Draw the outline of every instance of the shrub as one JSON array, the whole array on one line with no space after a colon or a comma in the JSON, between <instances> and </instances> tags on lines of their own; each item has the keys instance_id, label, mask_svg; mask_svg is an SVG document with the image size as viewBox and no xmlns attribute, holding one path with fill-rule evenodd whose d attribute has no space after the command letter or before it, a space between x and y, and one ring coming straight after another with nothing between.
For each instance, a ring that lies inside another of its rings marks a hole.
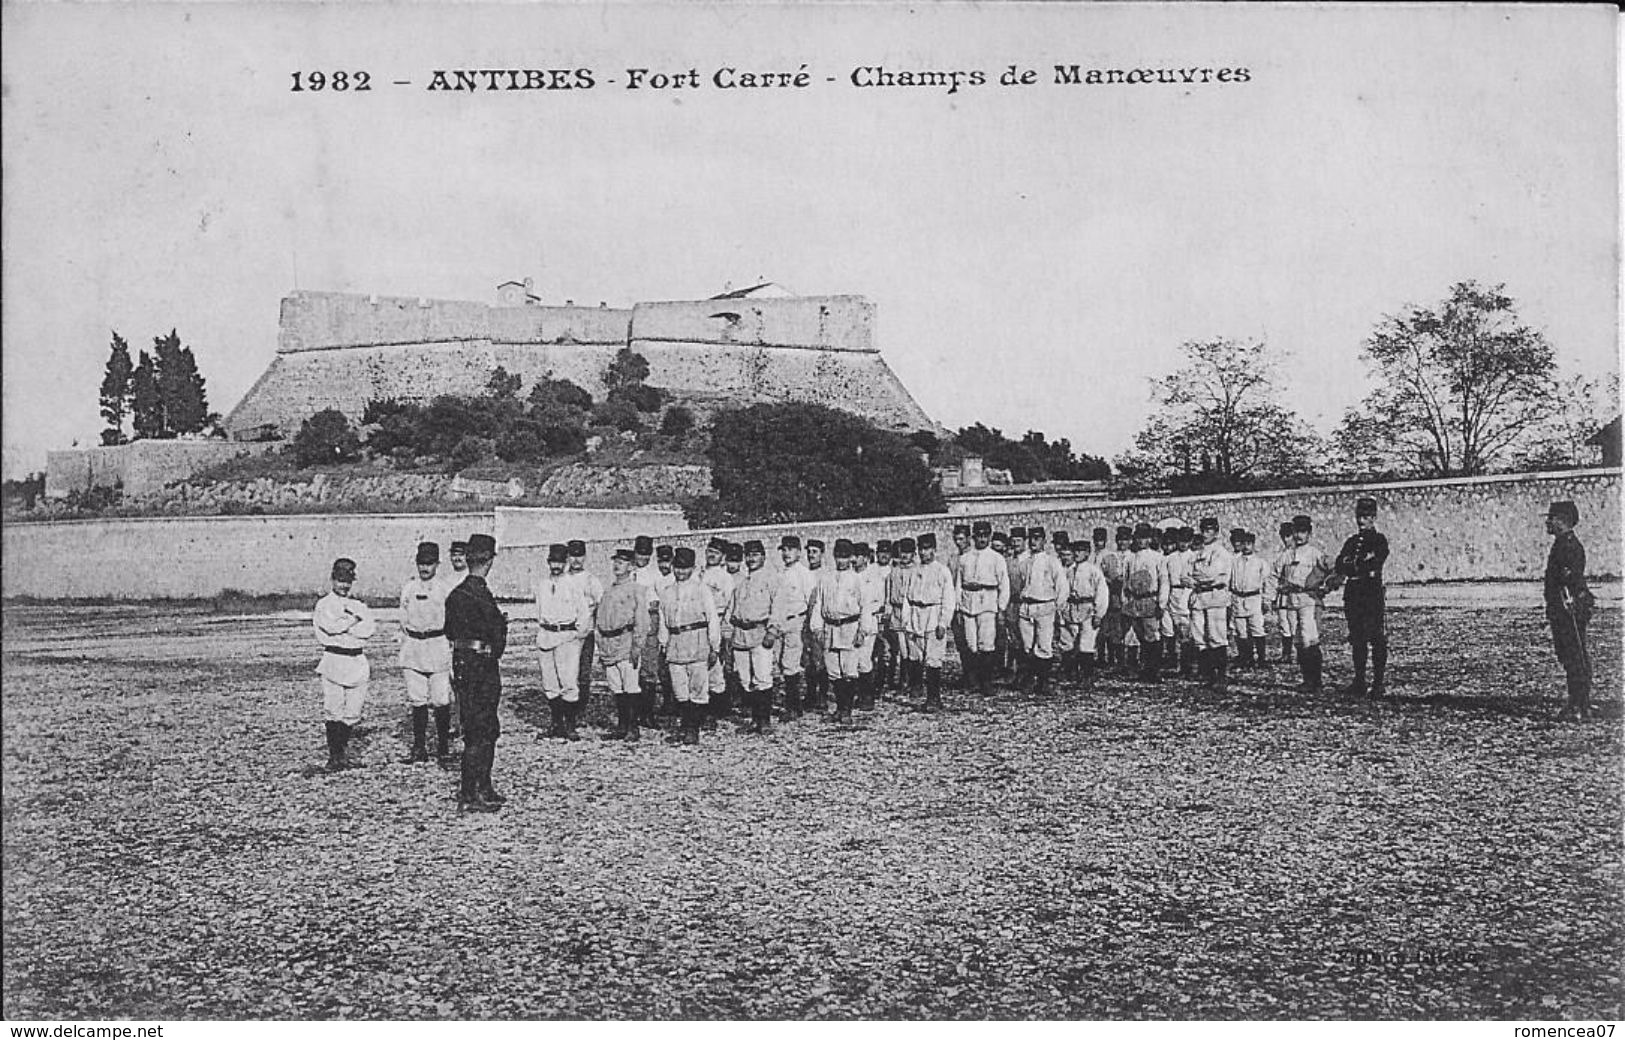
<instances>
[{"instance_id":1,"label":"shrub","mask_svg":"<svg viewBox=\"0 0 1625 1040\"><path fill-rule=\"evenodd\" d=\"M491 439L473 435L469 435L461 438L451 450L448 461L451 467L456 470L467 469L491 457L495 450L495 444Z\"/></svg>"},{"instance_id":2,"label":"shrub","mask_svg":"<svg viewBox=\"0 0 1625 1040\"><path fill-rule=\"evenodd\" d=\"M674 405L667 410L662 418L659 432L663 435L680 441L685 438L693 431L695 424L694 416L691 410L681 405Z\"/></svg>"},{"instance_id":3,"label":"shrub","mask_svg":"<svg viewBox=\"0 0 1625 1040\"><path fill-rule=\"evenodd\" d=\"M642 429L644 424L637 408L627 400L612 393L609 399L594 408L592 417L593 425L611 428L622 431L635 432Z\"/></svg>"},{"instance_id":4,"label":"shrub","mask_svg":"<svg viewBox=\"0 0 1625 1040\"><path fill-rule=\"evenodd\" d=\"M360 438L343 413L335 409L325 409L305 420L294 440L295 459L301 468L326 464L352 462L360 456Z\"/></svg>"}]
</instances>

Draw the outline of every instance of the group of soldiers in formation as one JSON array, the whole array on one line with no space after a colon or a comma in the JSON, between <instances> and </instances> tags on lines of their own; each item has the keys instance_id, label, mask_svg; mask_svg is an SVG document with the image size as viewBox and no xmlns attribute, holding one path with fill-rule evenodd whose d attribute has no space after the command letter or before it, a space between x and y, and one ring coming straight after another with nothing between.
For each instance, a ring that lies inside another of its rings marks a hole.
<instances>
[{"instance_id":1,"label":"group of soldiers in formation","mask_svg":"<svg viewBox=\"0 0 1625 1040\"><path fill-rule=\"evenodd\" d=\"M701 568L693 548L660 546L644 535L612 553L610 584L587 569L584 542L554 544L534 592L540 686L551 716L550 736L577 740L595 657L614 702L617 721L602 739L633 741L662 714L678 716L669 742L693 744L738 704L748 712L750 733L769 733L775 723L831 708L832 721L848 722L887 689L923 694L922 711L940 711L948 640L958 650L961 689L987 697L1000 674L1045 696L1056 679L1078 680L1086 690L1104 669L1152 683L1177 675L1223 690L1232 668L1272 666L1268 621L1274 617L1283 663L1297 663L1305 693L1322 690L1321 612L1325 595L1342 585L1355 671L1352 693L1383 697L1387 663L1383 579L1388 543L1375 527L1376 502L1362 497L1356 507L1357 529L1335 557L1314 542L1311 518L1300 515L1279 526L1280 547L1266 559L1253 532L1234 528L1224 540L1216 517L1203 518L1196 530L1141 525L1094 529L1086 539L1033 526L998 533L985 521L953 527L951 548L940 556L935 532L874 544L837 538L828 556L823 541L785 534L777 546L781 567L769 569L764 542L710 539ZM450 765L457 728L462 736L460 807L490 812L505 800L490 785L501 685L498 664L507 646L508 622L485 582L497 554L493 537L478 533L450 547L451 572L439 574L439 545L427 541L416 548L417 574L401 588L399 656L414 735L408 762L427 762L431 712L439 760ZM356 564L342 558L332 565L332 590L314 608L331 770L346 768L349 734L361 717L369 673L364 647L377 625L365 603L351 596Z\"/></svg>"}]
</instances>

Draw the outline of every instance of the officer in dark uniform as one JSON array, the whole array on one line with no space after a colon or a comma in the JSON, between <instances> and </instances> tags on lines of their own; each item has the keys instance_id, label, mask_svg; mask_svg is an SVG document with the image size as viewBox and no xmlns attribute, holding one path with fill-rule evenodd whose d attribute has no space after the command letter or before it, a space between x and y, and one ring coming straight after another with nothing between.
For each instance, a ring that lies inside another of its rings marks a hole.
<instances>
[{"instance_id":1,"label":"officer in dark uniform","mask_svg":"<svg viewBox=\"0 0 1625 1040\"><path fill-rule=\"evenodd\" d=\"M1335 562L1335 571L1345 579L1344 605L1352 651L1355 676L1348 692L1359 697L1367 694L1366 673L1368 650L1372 668L1371 698L1385 697L1385 674L1388 649L1384 618L1385 596L1382 570L1390 551L1386 537L1375 529L1377 502L1368 496L1357 499L1355 514L1358 531L1346 540Z\"/></svg>"},{"instance_id":2,"label":"officer in dark uniform","mask_svg":"<svg viewBox=\"0 0 1625 1040\"><path fill-rule=\"evenodd\" d=\"M1572 500L1552 503L1546 518L1546 532L1554 537L1544 576L1544 594L1547 619L1552 629L1555 652L1566 673L1568 699L1558 718L1589 718L1592 666L1587 647L1586 632L1594 604L1594 597L1586 584L1586 552L1573 530L1579 521L1578 510Z\"/></svg>"},{"instance_id":3,"label":"officer in dark uniform","mask_svg":"<svg viewBox=\"0 0 1625 1040\"><path fill-rule=\"evenodd\" d=\"M467 545L468 577L447 596L445 634L451 644L453 655L452 681L460 706L464 745L458 803L462 811L491 812L506 800L493 789L491 780L495 743L499 735L498 710L501 688L498 665L506 644L507 622L485 582L496 553L496 541L487 534L472 534Z\"/></svg>"}]
</instances>

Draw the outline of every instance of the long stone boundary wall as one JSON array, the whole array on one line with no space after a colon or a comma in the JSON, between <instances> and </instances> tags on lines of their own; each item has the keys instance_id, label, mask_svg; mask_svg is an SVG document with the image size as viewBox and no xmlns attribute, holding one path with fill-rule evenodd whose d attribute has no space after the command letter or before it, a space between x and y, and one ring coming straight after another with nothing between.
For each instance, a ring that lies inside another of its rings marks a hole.
<instances>
[{"instance_id":1,"label":"long stone boundary wall","mask_svg":"<svg viewBox=\"0 0 1625 1040\"><path fill-rule=\"evenodd\" d=\"M58 450L47 452L45 497L49 499L63 498L73 491L86 491L98 487L120 487L126 496L134 497L154 493L169 483L183 479L202 469L248 454L261 454L278 446L270 443L235 442L215 439L195 440L142 440L123 445Z\"/></svg>"},{"instance_id":2,"label":"long stone boundary wall","mask_svg":"<svg viewBox=\"0 0 1625 1040\"><path fill-rule=\"evenodd\" d=\"M1040 525L1076 536L1098 527L1145 521L1158 524L1176 520L1195 527L1203 516L1217 516L1227 537L1231 527L1243 527L1258 533L1260 550L1271 554L1280 545L1275 533L1281 522L1303 512L1316 520L1315 539L1334 553L1354 530L1353 511L1356 498L1368 494L1379 502L1378 528L1389 538L1391 554L1385 577L1392 583L1541 578L1550 542L1542 521L1553 500L1575 500L1583 520L1579 531L1588 553L1588 570L1594 577L1621 575L1621 469L1612 468L1434 481L1420 481L1211 496L1106 502L1084 506L1011 510L974 517L1000 527ZM971 517L933 515L702 531L660 540L702 550L714 533L736 541L759 537L768 546L769 567L778 568L777 540L786 532L822 538L831 545L838 536L871 542L934 530L946 547L953 524L973 522ZM490 581L499 596L520 597L545 570L545 550L518 548L502 556ZM608 579L607 555L614 543L589 543L589 560Z\"/></svg>"},{"instance_id":3,"label":"long stone boundary wall","mask_svg":"<svg viewBox=\"0 0 1625 1040\"><path fill-rule=\"evenodd\" d=\"M475 532L497 533L501 547L491 584L499 596L522 599L545 569L545 540L580 537L588 541L590 566L608 578L608 551L647 524L647 534L667 528L659 540L701 549L716 531L674 532L672 518L614 510L572 510L548 518L531 512L513 519L512 544L504 544L496 513L372 514L114 519L4 525L1 583L5 597L146 599L208 597L230 588L252 594L316 594L325 586L330 560L343 554L359 561L359 592L370 597L392 598L412 569L412 549L420 539L447 544ZM1388 577L1393 583L1540 578L1549 545L1542 519L1551 500L1575 500L1592 576L1621 575L1621 470L1613 468L1460 480L1415 482L1008 511L985 518L1000 526L1040 524L1077 535L1091 528L1141 520L1195 523L1206 514L1255 531L1270 552L1279 521L1304 512L1316 519L1318 541L1334 550L1353 529L1353 501L1367 493L1380 502L1379 526L1391 543ZM720 533L733 540L760 538L774 549L782 533L873 541L934 529L945 542L957 516L934 515L732 529Z\"/></svg>"}]
</instances>

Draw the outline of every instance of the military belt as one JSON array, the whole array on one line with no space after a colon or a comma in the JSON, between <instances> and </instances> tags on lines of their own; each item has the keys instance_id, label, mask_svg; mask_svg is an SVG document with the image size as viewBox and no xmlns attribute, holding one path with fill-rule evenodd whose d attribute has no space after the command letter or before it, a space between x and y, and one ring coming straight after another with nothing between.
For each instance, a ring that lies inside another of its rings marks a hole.
<instances>
[{"instance_id":1,"label":"military belt","mask_svg":"<svg viewBox=\"0 0 1625 1040\"><path fill-rule=\"evenodd\" d=\"M478 653L491 653L494 649L492 644L482 640L472 639L455 639L450 641L453 649Z\"/></svg>"},{"instance_id":2,"label":"military belt","mask_svg":"<svg viewBox=\"0 0 1625 1040\"><path fill-rule=\"evenodd\" d=\"M1258 589L1247 591L1232 588L1231 591L1233 595L1242 596L1248 596L1259 595L1262 590Z\"/></svg>"},{"instance_id":3,"label":"military belt","mask_svg":"<svg viewBox=\"0 0 1625 1040\"><path fill-rule=\"evenodd\" d=\"M691 623L667 628L671 634L678 634L708 627L710 621L706 620L703 620Z\"/></svg>"},{"instance_id":4,"label":"military belt","mask_svg":"<svg viewBox=\"0 0 1625 1040\"><path fill-rule=\"evenodd\" d=\"M962 583L962 589L971 592L992 591L997 589L997 584L986 584L967 581Z\"/></svg>"},{"instance_id":5,"label":"military belt","mask_svg":"<svg viewBox=\"0 0 1625 1040\"><path fill-rule=\"evenodd\" d=\"M613 630L599 630L598 635L605 639L609 639L633 631L636 626L636 622L629 622L629 623Z\"/></svg>"},{"instance_id":6,"label":"military belt","mask_svg":"<svg viewBox=\"0 0 1625 1040\"><path fill-rule=\"evenodd\" d=\"M331 653L336 655L353 657L358 656L363 656L364 652L363 648L340 647L329 645L323 645L324 652Z\"/></svg>"},{"instance_id":7,"label":"military belt","mask_svg":"<svg viewBox=\"0 0 1625 1040\"><path fill-rule=\"evenodd\" d=\"M406 634L413 639L425 640L439 637L444 635L444 629L439 629L422 631L406 629Z\"/></svg>"},{"instance_id":8,"label":"military belt","mask_svg":"<svg viewBox=\"0 0 1625 1040\"><path fill-rule=\"evenodd\" d=\"M1021 602L1025 604L1037 604L1054 602L1054 600L1047 598L1040 598L1021 596Z\"/></svg>"},{"instance_id":9,"label":"military belt","mask_svg":"<svg viewBox=\"0 0 1625 1040\"><path fill-rule=\"evenodd\" d=\"M730 620L733 627L743 630L748 630L764 626L768 623L768 619L764 617L756 620L746 620L736 616Z\"/></svg>"},{"instance_id":10,"label":"military belt","mask_svg":"<svg viewBox=\"0 0 1625 1040\"><path fill-rule=\"evenodd\" d=\"M573 631L577 629L577 622L571 622L557 625L539 621L538 623L541 629L551 632Z\"/></svg>"},{"instance_id":11,"label":"military belt","mask_svg":"<svg viewBox=\"0 0 1625 1040\"><path fill-rule=\"evenodd\" d=\"M827 625L836 626L840 626L856 622L861 619L861 615L857 614L848 616L833 617L826 614L822 616L824 621Z\"/></svg>"},{"instance_id":12,"label":"military belt","mask_svg":"<svg viewBox=\"0 0 1625 1040\"><path fill-rule=\"evenodd\" d=\"M917 608L930 608L938 605L937 601L919 601L911 599L907 603Z\"/></svg>"},{"instance_id":13,"label":"military belt","mask_svg":"<svg viewBox=\"0 0 1625 1040\"><path fill-rule=\"evenodd\" d=\"M1072 604L1076 604L1093 603L1093 597L1068 596L1068 602Z\"/></svg>"}]
</instances>

